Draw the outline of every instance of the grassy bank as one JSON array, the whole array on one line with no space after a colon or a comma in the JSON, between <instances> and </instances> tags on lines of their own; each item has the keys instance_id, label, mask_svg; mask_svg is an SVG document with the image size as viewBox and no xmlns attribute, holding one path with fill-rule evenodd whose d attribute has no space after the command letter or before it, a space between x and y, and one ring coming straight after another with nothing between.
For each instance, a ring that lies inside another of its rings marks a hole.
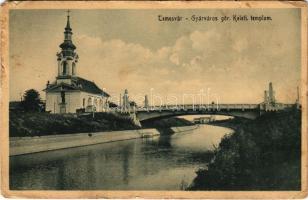
<instances>
[{"instance_id":1,"label":"grassy bank","mask_svg":"<svg viewBox=\"0 0 308 200\"><path fill-rule=\"evenodd\" d=\"M9 129L10 133L10 137L38 136L57 134L79 133L86 132L112 131L119 130L127 130L138 129L139 127L135 125L127 116L122 116L111 113L95 113L94 118L92 115L84 116L77 117L72 115L66 115L43 113L17 112L10 112Z\"/></svg>"},{"instance_id":2,"label":"grassy bank","mask_svg":"<svg viewBox=\"0 0 308 200\"><path fill-rule=\"evenodd\" d=\"M140 129L140 127L136 126L128 116L111 113L95 113L93 118L93 115L81 116L77 117L73 115L65 115L44 113L32 112L19 112L15 111L9 113L9 125L10 137L40 136L46 135L91 132L116 131L121 130L127 130ZM165 119L151 122L147 122L143 124L142 128L157 128L160 132L165 133L172 127L179 126L191 125L192 123L186 120L177 118L172 118L170 119Z\"/></svg>"},{"instance_id":3,"label":"grassy bank","mask_svg":"<svg viewBox=\"0 0 308 200\"><path fill-rule=\"evenodd\" d=\"M212 161L208 164L207 168L197 171L197 176L189 188L189 190L300 190L300 172L301 138L300 134L301 120L300 112L295 110L278 113L268 113L254 120L233 119L228 121L215 122L214 124L235 129L235 132L231 135L225 136L215 151Z\"/></svg>"}]
</instances>

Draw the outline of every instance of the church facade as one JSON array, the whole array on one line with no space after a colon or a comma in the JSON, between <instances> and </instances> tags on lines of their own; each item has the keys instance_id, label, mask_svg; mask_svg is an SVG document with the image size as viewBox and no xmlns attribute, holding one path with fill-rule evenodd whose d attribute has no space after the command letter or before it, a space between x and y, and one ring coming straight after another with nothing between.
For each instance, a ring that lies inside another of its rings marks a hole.
<instances>
[{"instance_id":1,"label":"church facade","mask_svg":"<svg viewBox=\"0 0 308 200\"><path fill-rule=\"evenodd\" d=\"M64 35L64 42L60 46L61 52L57 54L58 70L58 74L54 82L50 83L48 82L46 87L44 90L46 93L46 111L53 113L65 113L88 112L104 112L108 111L108 102L109 94L101 89L93 82L80 77L79 77L77 72L78 54L75 52L76 48L72 41L72 30L70 26L70 17L68 14Z\"/></svg>"}]
</instances>

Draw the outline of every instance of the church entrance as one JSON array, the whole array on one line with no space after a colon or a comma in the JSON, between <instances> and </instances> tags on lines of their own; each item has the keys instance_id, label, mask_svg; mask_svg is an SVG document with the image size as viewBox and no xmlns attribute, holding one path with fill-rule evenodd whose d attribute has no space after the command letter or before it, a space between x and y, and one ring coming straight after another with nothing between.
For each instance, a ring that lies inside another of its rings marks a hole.
<instances>
[{"instance_id":1,"label":"church entrance","mask_svg":"<svg viewBox=\"0 0 308 200\"><path fill-rule=\"evenodd\" d=\"M61 114L66 113L66 108L65 104L61 104L60 107L60 112Z\"/></svg>"}]
</instances>

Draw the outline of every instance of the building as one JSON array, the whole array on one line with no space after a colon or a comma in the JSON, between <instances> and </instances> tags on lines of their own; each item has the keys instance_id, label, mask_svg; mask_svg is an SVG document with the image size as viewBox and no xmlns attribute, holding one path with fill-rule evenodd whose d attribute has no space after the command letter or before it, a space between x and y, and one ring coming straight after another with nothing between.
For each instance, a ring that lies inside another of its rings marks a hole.
<instances>
[{"instance_id":1,"label":"building","mask_svg":"<svg viewBox=\"0 0 308 200\"><path fill-rule=\"evenodd\" d=\"M204 124L215 121L215 116L212 115L210 116L195 118L194 117L193 122L196 124Z\"/></svg>"},{"instance_id":2,"label":"building","mask_svg":"<svg viewBox=\"0 0 308 200\"><path fill-rule=\"evenodd\" d=\"M78 69L77 65L79 57L77 53L75 52L76 48L72 41L72 30L70 26L70 17L68 14L64 35L64 42L60 44L61 52L57 53L58 69L58 74L55 81L52 83L47 82L46 89L43 90L46 92L46 111L53 113L75 113L79 111L86 112L103 112L108 110L108 100L109 94L108 94L97 86L94 82L85 79L78 76Z\"/></svg>"}]
</instances>

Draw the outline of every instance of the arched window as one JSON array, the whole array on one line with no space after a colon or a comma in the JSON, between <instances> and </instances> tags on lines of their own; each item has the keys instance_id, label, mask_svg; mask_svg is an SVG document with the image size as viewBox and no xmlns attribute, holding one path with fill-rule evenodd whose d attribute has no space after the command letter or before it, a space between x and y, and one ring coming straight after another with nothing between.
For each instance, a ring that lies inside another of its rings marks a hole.
<instances>
[{"instance_id":1,"label":"arched window","mask_svg":"<svg viewBox=\"0 0 308 200\"><path fill-rule=\"evenodd\" d=\"M85 108L85 98L83 98L83 108Z\"/></svg>"},{"instance_id":2,"label":"arched window","mask_svg":"<svg viewBox=\"0 0 308 200\"><path fill-rule=\"evenodd\" d=\"M67 74L67 63L65 60L63 63L63 69L62 74L65 75Z\"/></svg>"},{"instance_id":3,"label":"arched window","mask_svg":"<svg viewBox=\"0 0 308 200\"><path fill-rule=\"evenodd\" d=\"M88 99L88 106L91 106L92 105L92 101L90 96Z\"/></svg>"},{"instance_id":4,"label":"arched window","mask_svg":"<svg viewBox=\"0 0 308 200\"><path fill-rule=\"evenodd\" d=\"M75 67L76 67L75 61L72 65L72 75L75 75L76 71Z\"/></svg>"}]
</instances>

